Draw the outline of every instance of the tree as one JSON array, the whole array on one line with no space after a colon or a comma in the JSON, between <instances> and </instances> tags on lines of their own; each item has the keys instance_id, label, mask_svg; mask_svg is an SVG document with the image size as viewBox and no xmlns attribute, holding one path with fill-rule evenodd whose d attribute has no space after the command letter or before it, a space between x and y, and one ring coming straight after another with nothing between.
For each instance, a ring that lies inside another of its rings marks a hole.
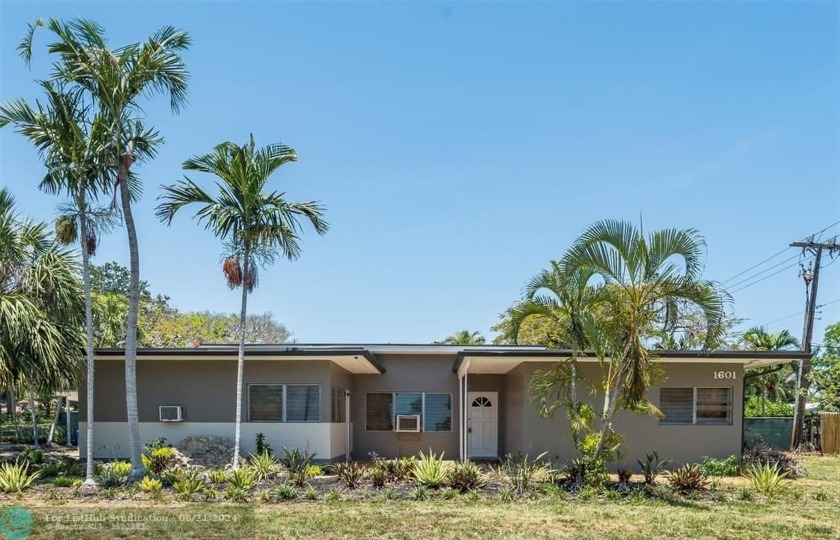
<instances>
[{"instance_id":1,"label":"tree","mask_svg":"<svg viewBox=\"0 0 840 540\"><path fill-rule=\"evenodd\" d=\"M177 312L161 317L154 325L142 328L144 345L152 347L181 347L188 346L195 340L201 343L210 343L221 344L238 342L239 333L239 316L232 314L201 312L183 313ZM292 335L285 326L275 321L270 313L260 315L252 314L247 315L245 326L245 344L275 344L287 342Z\"/></svg>"},{"instance_id":2,"label":"tree","mask_svg":"<svg viewBox=\"0 0 840 540\"><path fill-rule=\"evenodd\" d=\"M64 246L79 242L82 255L82 270L85 300L85 316L87 371L87 448L86 485L94 484L93 442L94 438L93 405L94 399L93 318L90 279L90 259L95 253L100 236L110 230L114 224L114 215L107 209L95 208L93 204L101 193L107 191L111 180L107 164L108 140L103 119L99 116L90 119L81 93L68 91L47 81L40 84L47 94L47 105L43 106L37 100L34 108L23 100L0 104L0 129L10 123L36 146L48 170L38 188L48 193L64 195L69 201L60 207L60 215L56 223L56 237Z\"/></svg>"},{"instance_id":3,"label":"tree","mask_svg":"<svg viewBox=\"0 0 840 540\"><path fill-rule=\"evenodd\" d=\"M479 331L462 330L451 335L441 342L435 342L436 344L457 345L481 345L485 343L485 339Z\"/></svg>"},{"instance_id":4,"label":"tree","mask_svg":"<svg viewBox=\"0 0 840 540\"><path fill-rule=\"evenodd\" d=\"M490 329L497 334L492 341L497 345L541 345L553 348L567 348L561 337L563 331L552 319L541 317L528 317L515 326L513 318L519 302L515 303L499 316L500 321Z\"/></svg>"},{"instance_id":5,"label":"tree","mask_svg":"<svg viewBox=\"0 0 840 540\"><path fill-rule=\"evenodd\" d=\"M101 294L116 294L128 298L130 291L130 273L129 269L114 261L100 265L91 265L91 283L92 289ZM152 296L149 290L149 285L147 281L141 280L139 284L141 299L150 299Z\"/></svg>"},{"instance_id":6,"label":"tree","mask_svg":"<svg viewBox=\"0 0 840 540\"><path fill-rule=\"evenodd\" d=\"M296 152L288 146L276 144L257 149L252 135L249 142L241 146L231 142L220 143L210 153L194 157L184 162L183 169L215 175L220 181L215 182L216 198L188 177L171 186L164 186L156 216L169 225L175 214L183 207L194 204L198 206L194 218L224 242L223 272L230 288L242 287L236 398L236 416L233 467L239 467L241 433L242 394L248 294L258 285L258 265L265 267L279 258L294 261L300 256L301 250L299 242L303 222L308 221L319 235L327 233L328 225L322 218L324 210L320 203L314 201L295 203L287 201L284 193L263 191L270 177L282 165L297 160Z\"/></svg>"},{"instance_id":7,"label":"tree","mask_svg":"<svg viewBox=\"0 0 840 540\"><path fill-rule=\"evenodd\" d=\"M773 402L788 403L794 399L795 391L791 384L796 373L796 363L790 363L781 365L747 370L744 375L745 385L745 399L755 395L759 400L760 415L765 415L767 406L766 402L769 398ZM776 333L770 333L763 327L752 327L742 334L742 345L748 350L774 351L796 349L800 347L799 341L786 329Z\"/></svg>"},{"instance_id":8,"label":"tree","mask_svg":"<svg viewBox=\"0 0 840 540\"><path fill-rule=\"evenodd\" d=\"M32 404L35 391L54 391L68 388L82 360L80 353L84 345L82 333L84 297L82 288L77 277L79 269L71 254L56 243L47 231L46 224L24 220L16 213L12 196L6 189L0 189L0 292L0 380L11 393L11 403L16 403L15 394L26 390ZM36 444L38 439L37 425L33 414L33 434Z\"/></svg>"},{"instance_id":9,"label":"tree","mask_svg":"<svg viewBox=\"0 0 840 540\"><path fill-rule=\"evenodd\" d=\"M176 114L186 102L188 72L179 54L191 45L188 33L170 26L163 27L142 43L135 43L116 48L109 48L103 27L89 20L77 19L68 23L50 18L46 26L58 39L48 46L48 52L58 55L53 76L56 80L65 81L89 97L106 123L106 129L112 145L110 166L115 169L121 209L127 233L130 257L130 288L126 335L125 371L127 414L132 469L131 478L138 481L145 472L141 459L136 384L137 323L140 297L139 270L139 251L131 204L138 195L137 190L132 190L133 164L153 156L159 139L155 131L146 129L135 115L140 111L140 97L164 93L169 96L172 112ZM44 24L39 20L30 30L19 48L26 62L31 59L32 40L35 29Z\"/></svg>"},{"instance_id":10,"label":"tree","mask_svg":"<svg viewBox=\"0 0 840 540\"><path fill-rule=\"evenodd\" d=\"M817 402L821 411L829 411L840 412L840 323L835 323L826 327L821 353L815 358L813 374L815 386Z\"/></svg>"},{"instance_id":11,"label":"tree","mask_svg":"<svg viewBox=\"0 0 840 540\"><path fill-rule=\"evenodd\" d=\"M659 373L651 348L657 331L667 331L680 321L683 305L695 306L706 322L705 347L711 347L720 340L725 331L724 319L728 297L715 283L701 279L705 242L696 230L667 229L651 232L646 239L631 223L605 219L588 227L569 249L560 263L561 270L568 275L581 271L591 272L600 290L594 308L600 313L587 330L587 338L601 361L608 356L603 384L604 399L600 419L600 436L594 456L598 459L613 431L612 422L616 410L623 408L639 411L658 412L646 397L646 392Z\"/></svg>"}]
</instances>

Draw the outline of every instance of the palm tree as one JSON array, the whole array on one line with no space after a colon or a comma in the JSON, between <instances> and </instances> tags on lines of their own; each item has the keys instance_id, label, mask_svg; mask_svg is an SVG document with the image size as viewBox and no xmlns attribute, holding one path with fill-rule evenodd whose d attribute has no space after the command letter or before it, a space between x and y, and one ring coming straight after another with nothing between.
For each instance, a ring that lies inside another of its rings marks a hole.
<instances>
[{"instance_id":1,"label":"palm tree","mask_svg":"<svg viewBox=\"0 0 840 540\"><path fill-rule=\"evenodd\" d=\"M792 390L788 385L790 375L796 373L795 362L778 366L748 370L744 377L746 383L745 394L759 396L762 416L766 411L766 400L790 402L794 397ZM776 333L770 333L763 327L756 326L749 329L742 334L742 342L745 348L752 350L774 351L796 349L800 348L799 341L786 329ZM788 367L788 373L781 372Z\"/></svg>"},{"instance_id":2,"label":"palm tree","mask_svg":"<svg viewBox=\"0 0 840 540\"><path fill-rule=\"evenodd\" d=\"M453 334L446 338L443 342L439 342L440 344L455 345L481 345L485 343L485 339L478 330L471 332L468 330L463 330Z\"/></svg>"},{"instance_id":3,"label":"palm tree","mask_svg":"<svg viewBox=\"0 0 840 540\"><path fill-rule=\"evenodd\" d=\"M164 222L170 225L175 214L184 206L198 204L195 219L224 242L223 272L230 288L242 287L239 327L239 348L237 373L235 437L233 466L238 469L240 453L245 334L247 317L247 297L258 284L258 265L265 266L280 258L292 261L300 256L301 250L299 242L303 221L308 221L319 235L327 233L328 225L322 218L324 208L316 201L293 203L286 200L283 193L263 191L271 175L281 166L297 159L295 151L288 146L276 144L257 149L252 135L249 142L241 146L231 142L225 142L216 146L212 152L194 157L184 162L184 170L213 174L220 180L215 183L217 193L215 197L188 177L170 186L163 186L162 202L158 205L157 216Z\"/></svg>"},{"instance_id":4,"label":"palm tree","mask_svg":"<svg viewBox=\"0 0 840 540\"><path fill-rule=\"evenodd\" d=\"M646 239L631 223L605 219L588 227L570 248L561 263L566 272L589 271L598 277L602 293L598 301L600 312L597 340L590 334L595 349L609 356L603 408L601 415L601 432L595 456L600 455L605 441L612 431L612 419L618 407L636 410L656 411L647 399L646 392L659 372L649 349L650 339L657 331L676 324L685 305L695 307L706 322L705 345L709 347L718 342L726 327L723 323L728 297L715 283L701 279L705 242L696 230L666 229L650 233Z\"/></svg>"},{"instance_id":5,"label":"palm tree","mask_svg":"<svg viewBox=\"0 0 840 540\"><path fill-rule=\"evenodd\" d=\"M116 170L116 186L119 193L121 210L127 233L130 257L130 283L129 306L126 329L125 368L127 415L132 468L131 479L139 480L144 474L139 436L139 417L137 403L136 374L137 324L140 297L139 278L139 253L136 228L130 203L139 195L131 190L132 165L144 156L154 156L154 143L159 140L155 131L145 129L133 115L138 114L141 95L165 94L169 96L172 112L177 113L186 102L187 86L189 76L180 54L189 47L191 41L187 33L170 26L163 27L142 43L135 43L116 48L109 48L103 27L89 20L77 19L67 23L51 18L46 25L58 40L48 45L48 51L60 58L55 64L54 79L69 83L90 97L106 124L106 129L112 145L110 166ZM38 20L29 30L19 49L27 63L31 58L32 39L36 28L44 23Z\"/></svg>"},{"instance_id":6,"label":"palm tree","mask_svg":"<svg viewBox=\"0 0 840 540\"><path fill-rule=\"evenodd\" d=\"M23 100L0 104L0 129L10 123L36 146L48 170L39 187L45 192L65 195L70 201L61 208L61 214L56 223L56 238L65 245L79 242L81 246L83 283L84 287L87 369L87 446L86 485L95 484L93 462L94 396L93 319L90 280L90 257L95 255L99 237L108 231L114 223L113 213L106 209L92 208L91 203L102 193L108 190L111 180L107 157L109 143L102 116L88 120L88 111L79 92L67 92L49 82L41 82L48 99L46 108L36 101L35 109Z\"/></svg>"},{"instance_id":7,"label":"palm tree","mask_svg":"<svg viewBox=\"0 0 840 540\"><path fill-rule=\"evenodd\" d=\"M6 189L0 189L0 380L11 392L14 403L16 390L28 391L31 406L35 389L50 392L66 387L73 377L81 359L79 352L84 344L79 329L82 323L83 292L77 277L78 268L71 254L56 244L47 232L46 225L21 219L15 211L13 198ZM33 414L33 436L37 445L37 425Z\"/></svg>"}]
</instances>

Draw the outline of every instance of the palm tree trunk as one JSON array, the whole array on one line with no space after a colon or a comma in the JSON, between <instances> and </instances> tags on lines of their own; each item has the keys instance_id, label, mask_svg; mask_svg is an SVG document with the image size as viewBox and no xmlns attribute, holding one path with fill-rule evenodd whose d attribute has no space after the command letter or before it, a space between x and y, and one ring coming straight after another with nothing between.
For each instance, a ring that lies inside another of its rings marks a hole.
<instances>
[{"instance_id":1,"label":"palm tree trunk","mask_svg":"<svg viewBox=\"0 0 840 540\"><path fill-rule=\"evenodd\" d=\"M17 412L17 402L16 395L14 387L14 382L12 382L9 387L9 399L11 406L10 410L14 427L15 435L15 440L18 445L20 442L20 435Z\"/></svg>"},{"instance_id":2,"label":"palm tree trunk","mask_svg":"<svg viewBox=\"0 0 840 540\"><path fill-rule=\"evenodd\" d=\"M125 362L125 376L127 416L129 435L129 447L132 467L130 476L132 480L140 480L144 476L145 471L141 458L141 446L139 430L139 416L137 398L136 369L137 343L137 326L139 307L139 251L135 225L132 213L130 195L128 187L128 169L133 156L124 153L120 158L118 173L118 179L123 217L126 225L130 256L130 280L129 303L126 331Z\"/></svg>"},{"instance_id":3,"label":"palm tree trunk","mask_svg":"<svg viewBox=\"0 0 840 540\"><path fill-rule=\"evenodd\" d=\"M48 447L52 446L55 432L56 428L59 418L61 407L62 399L66 399L61 396L56 396L56 408L54 414L53 421L50 428L46 442L46 446Z\"/></svg>"},{"instance_id":4,"label":"palm tree trunk","mask_svg":"<svg viewBox=\"0 0 840 540\"><path fill-rule=\"evenodd\" d=\"M233 468L238 470L240 458L241 435L242 402L244 367L245 338L247 307L248 285L247 281L250 269L249 265L250 253L246 247L244 254L241 307L240 318L239 341L237 375L236 404L235 434L233 464Z\"/></svg>"},{"instance_id":5,"label":"palm tree trunk","mask_svg":"<svg viewBox=\"0 0 840 540\"><path fill-rule=\"evenodd\" d=\"M39 447L38 438L38 430L37 417L34 397L34 393L31 387L32 386L28 386L28 398L32 423L33 437L33 445L37 448Z\"/></svg>"},{"instance_id":6,"label":"palm tree trunk","mask_svg":"<svg viewBox=\"0 0 840 540\"><path fill-rule=\"evenodd\" d=\"M597 459L601 456L606 438L607 431L611 429L611 421L616 411L619 393L623 382L623 369L619 369L612 389L605 390L605 397L604 410L602 416L602 423L598 443L595 451L594 458ZM610 390L612 390L612 395L610 395ZM611 363L614 361L611 358Z\"/></svg>"},{"instance_id":7,"label":"palm tree trunk","mask_svg":"<svg viewBox=\"0 0 840 540\"><path fill-rule=\"evenodd\" d=\"M90 279L90 257L87 240L87 225L86 208L83 201L80 208L80 228L81 236L83 281L85 300L86 348L87 363L86 384L86 433L85 437L86 443L86 478L84 484L89 485L95 485L94 474L94 379L93 321L92 314L92 295ZM70 421L69 397L66 401L68 431L67 436L68 447L70 445L71 435L69 431Z\"/></svg>"}]
</instances>

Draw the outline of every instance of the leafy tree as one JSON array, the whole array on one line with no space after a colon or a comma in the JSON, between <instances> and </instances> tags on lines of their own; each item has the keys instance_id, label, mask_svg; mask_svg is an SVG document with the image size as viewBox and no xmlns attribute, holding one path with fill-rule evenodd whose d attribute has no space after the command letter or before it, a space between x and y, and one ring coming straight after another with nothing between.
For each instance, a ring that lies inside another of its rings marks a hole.
<instances>
[{"instance_id":1,"label":"leafy tree","mask_svg":"<svg viewBox=\"0 0 840 540\"><path fill-rule=\"evenodd\" d=\"M237 342L239 335L239 317L233 314L202 312L183 313L175 312L158 320L155 325L144 329L144 344L151 347L184 347L196 340L201 343L213 343L220 344ZM287 342L292 336L285 326L275 321L270 313L260 315L252 314L247 316L245 324L245 343L250 344L274 344Z\"/></svg>"},{"instance_id":2,"label":"leafy tree","mask_svg":"<svg viewBox=\"0 0 840 540\"><path fill-rule=\"evenodd\" d=\"M293 203L286 200L283 193L263 191L270 176L283 165L297 159L295 151L287 146L276 144L257 149L252 135L248 143L241 146L231 142L218 144L211 153L197 156L184 162L184 169L211 174L217 177L215 197L188 177L171 186L164 186L157 214L160 219L169 224L178 210L188 205L197 204L196 220L224 242L223 272L230 288L242 287L236 401L235 444L233 462L234 469L239 467L241 432L242 394L248 294L258 285L258 265L265 266L280 258L292 261L298 258L301 251L299 242L303 221L309 222L318 234L323 235L328 231L328 224L322 219L323 207L316 201Z\"/></svg>"},{"instance_id":3,"label":"leafy tree","mask_svg":"<svg viewBox=\"0 0 840 540\"><path fill-rule=\"evenodd\" d=\"M0 380L11 393L11 403L16 403L15 394L22 390L28 391L31 404L35 391L54 391L68 387L81 363L80 352L85 344L82 335L84 296L82 288L77 277L79 269L71 253L56 243L48 232L45 224L22 219L16 212L13 198L6 189L0 189L0 292ZM33 412L33 435L37 444L37 425Z\"/></svg>"},{"instance_id":4,"label":"leafy tree","mask_svg":"<svg viewBox=\"0 0 840 540\"><path fill-rule=\"evenodd\" d=\"M714 283L700 279L703 262L705 243L696 230L666 229L650 233L646 238L630 223L605 219L592 225L574 242L558 265L558 272L570 277L579 272L589 272L593 277L586 282L597 290L587 311L598 316L588 316L585 326L587 342L599 360L604 374L599 391L603 393L603 404L599 414L600 432L592 457L597 460L614 439L613 418L617 409L628 409L640 412L659 413L645 395L651 384L660 374L653 349L658 331L667 331L680 322L685 305L693 305L702 315L706 324L705 347L711 347L720 340L725 331L723 321L728 297Z\"/></svg>"},{"instance_id":5,"label":"leafy tree","mask_svg":"<svg viewBox=\"0 0 840 540\"><path fill-rule=\"evenodd\" d=\"M557 322L549 318L539 317L529 317L515 325L514 316L518 304L517 302L500 315L500 321L490 329L497 334L492 343L499 345L541 345L559 349L568 348L568 344L562 341L562 329Z\"/></svg>"},{"instance_id":6,"label":"leafy tree","mask_svg":"<svg viewBox=\"0 0 840 540\"><path fill-rule=\"evenodd\" d=\"M436 344L459 345L480 345L485 343L485 339L479 331L462 330L451 335L441 342L436 342Z\"/></svg>"},{"instance_id":7,"label":"leafy tree","mask_svg":"<svg viewBox=\"0 0 840 540\"><path fill-rule=\"evenodd\" d=\"M744 374L745 384L745 399L756 397L762 416L767 412L767 402L768 398L772 403L790 403L795 397L795 385L796 363L790 363L782 365L748 370ZM772 334L762 327L753 327L742 333L742 346L747 349L754 350L772 351L798 349L800 345L797 339L786 329ZM786 409L782 407L773 407L773 411L777 412Z\"/></svg>"},{"instance_id":8,"label":"leafy tree","mask_svg":"<svg viewBox=\"0 0 840 540\"><path fill-rule=\"evenodd\" d=\"M106 208L96 208L94 204L98 196L108 190L111 181L107 163L109 144L103 120L100 116L90 119L81 93L68 91L62 86L57 87L48 81L40 83L47 96L46 106L37 101L34 107L22 99L0 104L0 127L10 124L33 143L38 150L48 170L39 187L43 191L64 196L68 200L60 208L60 215L56 223L56 237L64 245L80 243L82 257L82 271L84 288L87 367L87 393L89 404L87 411L87 457L86 484L94 484L93 457L93 406L94 384L92 297L90 283L90 257L95 254L100 236L110 230L114 224L114 215Z\"/></svg>"},{"instance_id":9,"label":"leafy tree","mask_svg":"<svg viewBox=\"0 0 840 540\"><path fill-rule=\"evenodd\" d=\"M840 322L828 326L825 331L821 353L815 359L813 365L813 377L815 384L817 402L821 411L829 411L840 412Z\"/></svg>"},{"instance_id":10,"label":"leafy tree","mask_svg":"<svg viewBox=\"0 0 840 540\"><path fill-rule=\"evenodd\" d=\"M89 20L77 19L67 23L52 18L45 24L57 40L48 46L48 51L58 56L53 75L55 80L66 82L89 98L104 121L112 147L108 154L112 161L108 164L115 170L123 220L127 231L130 259L130 283L125 356L126 398L132 468L131 479L139 480L145 472L142 463L136 388L137 324L140 298L138 241L131 203L139 195L132 185L134 177L132 166L137 162L154 156L159 139L157 132L145 128L136 116L140 111L140 97L161 94L169 95L172 112L177 112L186 102L188 73L180 55L190 44L190 38L185 32L170 26L163 27L145 41L115 48L108 47L103 27ZM30 27L28 34L19 47L24 58L30 61L33 33L44 22L40 21Z\"/></svg>"},{"instance_id":11,"label":"leafy tree","mask_svg":"<svg viewBox=\"0 0 840 540\"><path fill-rule=\"evenodd\" d=\"M115 294L128 298L130 293L130 272L128 268L114 261L110 261L102 265L91 265L91 285L93 290L101 294ZM149 291L149 283L142 279L139 283L140 295L141 299L151 299L151 294Z\"/></svg>"}]
</instances>

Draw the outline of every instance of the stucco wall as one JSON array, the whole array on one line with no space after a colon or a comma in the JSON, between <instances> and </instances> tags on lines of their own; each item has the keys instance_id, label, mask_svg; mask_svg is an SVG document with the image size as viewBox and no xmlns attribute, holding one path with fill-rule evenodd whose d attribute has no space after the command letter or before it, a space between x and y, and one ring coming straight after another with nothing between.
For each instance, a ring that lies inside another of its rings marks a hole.
<instances>
[{"instance_id":1,"label":"stucco wall","mask_svg":"<svg viewBox=\"0 0 840 540\"><path fill-rule=\"evenodd\" d=\"M421 451L428 452L430 448L437 453L444 452L448 459L457 459L459 450L458 427L458 415L461 407L458 401L458 378L451 372L454 356L391 355L381 354L379 358L386 370L384 375L354 375L351 399L352 404L353 442L352 458L365 460L372 451L383 457L394 457L414 455ZM373 431L366 431L365 395L370 392L431 392L452 394L452 432L424 432L420 434Z\"/></svg>"},{"instance_id":2,"label":"stucco wall","mask_svg":"<svg viewBox=\"0 0 840 540\"><path fill-rule=\"evenodd\" d=\"M514 453L520 449L524 449L528 446L525 441L525 408L527 399L524 365L519 365L505 375L505 399L502 401L504 405L504 422L500 424L500 431L504 432L505 444L500 447L502 454Z\"/></svg>"},{"instance_id":3,"label":"stucco wall","mask_svg":"<svg viewBox=\"0 0 840 540\"><path fill-rule=\"evenodd\" d=\"M731 387L733 391L733 420L731 425L672 425L660 424L656 419L626 411L617 412L614 422L614 428L625 437L623 466L636 466L636 460L653 451L657 451L660 457L671 459L677 464L697 461L704 456L723 458L732 455L740 455L741 444L743 369L741 365L704 363L685 364L664 364L665 379L652 387L649 394L652 402L658 405L660 386L688 386ZM575 458L575 451L569 435L569 424L564 411L560 409L552 420L542 420L531 405L525 400L523 450L535 455L546 450L551 457L565 462ZM526 364L524 368L523 392L527 387L532 375L538 369L545 369L545 365ZM601 375L597 364L583 364L583 377L598 380ZM601 393L598 404L586 389L581 389L578 394L598 410L602 409ZM735 371L735 380L714 380L714 372L721 371Z\"/></svg>"}]
</instances>

